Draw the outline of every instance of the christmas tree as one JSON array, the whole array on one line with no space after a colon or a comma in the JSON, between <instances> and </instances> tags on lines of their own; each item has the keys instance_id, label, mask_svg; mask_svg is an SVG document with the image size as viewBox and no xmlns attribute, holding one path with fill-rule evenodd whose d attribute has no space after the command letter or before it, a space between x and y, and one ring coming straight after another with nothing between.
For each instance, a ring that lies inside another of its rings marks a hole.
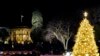
<instances>
[{"instance_id":1,"label":"christmas tree","mask_svg":"<svg viewBox=\"0 0 100 56\"><path fill-rule=\"evenodd\" d=\"M98 51L95 40L94 36L94 32L93 27L87 19L86 15L87 17L87 13L85 11L84 15L85 17L80 24L80 26L76 35L75 46L74 44L72 55L75 56L98 56Z\"/></svg>"}]
</instances>

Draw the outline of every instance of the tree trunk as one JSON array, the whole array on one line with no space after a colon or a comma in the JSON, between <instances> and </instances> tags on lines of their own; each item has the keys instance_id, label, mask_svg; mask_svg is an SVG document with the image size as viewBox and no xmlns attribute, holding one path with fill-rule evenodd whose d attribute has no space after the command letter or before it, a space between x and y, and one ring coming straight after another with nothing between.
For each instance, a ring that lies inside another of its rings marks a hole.
<instances>
[{"instance_id":1,"label":"tree trunk","mask_svg":"<svg viewBox=\"0 0 100 56\"><path fill-rule=\"evenodd\" d=\"M68 42L70 38L69 38L65 40L65 51L69 50L68 49Z\"/></svg>"}]
</instances>

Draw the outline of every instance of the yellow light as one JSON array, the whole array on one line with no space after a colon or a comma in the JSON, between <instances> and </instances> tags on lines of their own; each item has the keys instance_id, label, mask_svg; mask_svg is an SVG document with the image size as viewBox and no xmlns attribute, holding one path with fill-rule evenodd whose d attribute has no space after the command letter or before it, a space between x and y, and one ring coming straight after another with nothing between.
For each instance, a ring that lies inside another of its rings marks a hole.
<instances>
[{"instance_id":1,"label":"yellow light","mask_svg":"<svg viewBox=\"0 0 100 56\"><path fill-rule=\"evenodd\" d=\"M89 56L89 54L85 54L85 56Z\"/></svg>"},{"instance_id":2,"label":"yellow light","mask_svg":"<svg viewBox=\"0 0 100 56\"><path fill-rule=\"evenodd\" d=\"M93 27L89 22L87 18L84 18L80 24L80 26L77 33L75 37L76 37L75 44L73 48L73 50L72 55L75 56L98 56L99 55L98 52L98 48L95 41L95 37L93 32L94 30L93 29L94 25ZM86 16L86 15L85 14L85 16ZM92 43L92 44L91 45L91 43Z\"/></svg>"},{"instance_id":3,"label":"yellow light","mask_svg":"<svg viewBox=\"0 0 100 56\"><path fill-rule=\"evenodd\" d=\"M84 17L87 17L88 15L88 13L86 12L84 12Z\"/></svg>"}]
</instances>

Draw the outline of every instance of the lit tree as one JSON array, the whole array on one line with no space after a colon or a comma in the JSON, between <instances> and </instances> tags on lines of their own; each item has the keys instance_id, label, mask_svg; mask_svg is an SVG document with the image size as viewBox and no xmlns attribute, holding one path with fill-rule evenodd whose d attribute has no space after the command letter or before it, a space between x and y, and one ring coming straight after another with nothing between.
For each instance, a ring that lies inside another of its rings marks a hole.
<instances>
[{"instance_id":1,"label":"lit tree","mask_svg":"<svg viewBox=\"0 0 100 56\"><path fill-rule=\"evenodd\" d=\"M62 22L62 21L57 22L59 21L55 22L50 22L48 25L47 30L46 28L47 34L45 36L45 40L49 41L51 44L52 40L52 39L56 38L57 39L62 43L65 50L67 51L68 46L68 42L71 36L72 36L72 32L70 30L70 24L68 24L64 25Z\"/></svg>"},{"instance_id":2,"label":"lit tree","mask_svg":"<svg viewBox=\"0 0 100 56\"><path fill-rule=\"evenodd\" d=\"M88 17L86 16L88 15L86 11L84 14L85 17L80 24L80 26L77 33L76 37L75 46L74 44L72 55L75 56L97 56L98 54L97 55L98 51L95 41L94 37L94 33L92 32L94 32L92 24L91 26L90 24L86 17Z\"/></svg>"},{"instance_id":3,"label":"lit tree","mask_svg":"<svg viewBox=\"0 0 100 56\"><path fill-rule=\"evenodd\" d=\"M38 11L34 11L32 14L32 22L31 20L32 26L32 30L35 30L42 27L43 22L43 18L41 13Z\"/></svg>"},{"instance_id":4,"label":"lit tree","mask_svg":"<svg viewBox=\"0 0 100 56\"><path fill-rule=\"evenodd\" d=\"M41 31L43 24L43 19L42 14L38 11L34 11L32 14L32 20L31 21L32 25L32 29L31 36L34 42L35 41L39 41L41 33Z\"/></svg>"}]
</instances>

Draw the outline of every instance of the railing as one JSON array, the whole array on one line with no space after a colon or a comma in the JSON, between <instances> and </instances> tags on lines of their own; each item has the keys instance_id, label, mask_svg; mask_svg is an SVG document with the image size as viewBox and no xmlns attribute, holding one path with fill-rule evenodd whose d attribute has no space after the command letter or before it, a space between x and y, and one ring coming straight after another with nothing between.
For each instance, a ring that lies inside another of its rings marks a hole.
<instances>
[{"instance_id":1,"label":"railing","mask_svg":"<svg viewBox=\"0 0 100 56\"><path fill-rule=\"evenodd\" d=\"M0 51L0 55L13 55L18 54L19 55L24 54L22 55L32 54L32 51Z\"/></svg>"}]
</instances>

